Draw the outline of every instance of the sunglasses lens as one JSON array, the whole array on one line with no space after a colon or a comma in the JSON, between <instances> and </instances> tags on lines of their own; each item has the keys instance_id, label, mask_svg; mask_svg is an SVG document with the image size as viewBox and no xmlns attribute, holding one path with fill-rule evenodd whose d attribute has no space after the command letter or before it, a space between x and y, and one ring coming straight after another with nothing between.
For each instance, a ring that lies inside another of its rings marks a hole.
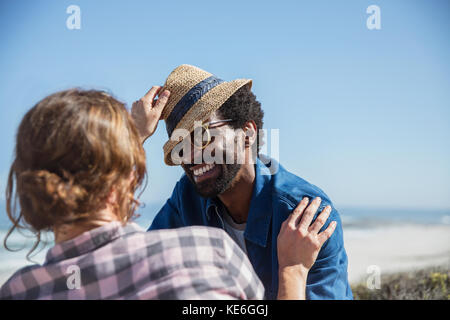
<instances>
[{"instance_id":1,"label":"sunglasses lens","mask_svg":"<svg viewBox=\"0 0 450 320\"><path fill-rule=\"evenodd\" d=\"M211 141L209 131L203 127L201 128L195 129L191 134L191 142L195 147L204 149L210 142Z\"/></svg>"}]
</instances>

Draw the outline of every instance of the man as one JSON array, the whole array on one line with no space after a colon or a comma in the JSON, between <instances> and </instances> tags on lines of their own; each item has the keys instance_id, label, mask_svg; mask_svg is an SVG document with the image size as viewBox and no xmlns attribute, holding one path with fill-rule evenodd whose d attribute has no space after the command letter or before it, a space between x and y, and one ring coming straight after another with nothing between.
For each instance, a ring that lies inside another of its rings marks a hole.
<instances>
[{"instance_id":1,"label":"man","mask_svg":"<svg viewBox=\"0 0 450 320\"><path fill-rule=\"evenodd\" d=\"M277 239L282 225L303 197L314 199L312 203L330 208L329 218L320 230L325 230L332 220L336 222L335 232L323 245L307 277L306 295L307 299L353 299L347 276L347 257L344 247L342 225L338 213L325 193L317 187L287 171L273 159L257 154L259 147L259 131L263 124L263 111L251 89L252 80L240 79L229 82L222 81L211 74L193 66L183 65L175 69L167 78L164 88L170 91L171 95L162 115L166 122L169 141L164 145L165 161L168 165L181 164L185 173L177 183L171 196L155 218L149 230L172 228L195 225L205 225L224 229L247 254L256 272L264 285L267 299L276 299L279 282L279 260L287 257L277 257ZM197 122L201 123L199 134L197 132ZM314 229L312 224L309 229Z\"/></svg>"}]
</instances>

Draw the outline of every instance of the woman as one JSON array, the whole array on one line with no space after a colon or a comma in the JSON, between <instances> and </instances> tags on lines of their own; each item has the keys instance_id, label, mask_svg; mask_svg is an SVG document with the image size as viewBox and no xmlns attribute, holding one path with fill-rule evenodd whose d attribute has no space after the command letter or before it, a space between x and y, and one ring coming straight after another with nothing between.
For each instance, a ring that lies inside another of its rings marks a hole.
<instances>
[{"instance_id":1,"label":"woman","mask_svg":"<svg viewBox=\"0 0 450 320\"><path fill-rule=\"evenodd\" d=\"M29 255L38 245L42 231L53 231L56 245L48 251L44 264L28 266L17 271L0 289L0 299L263 299L263 287L246 256L224 231L214 228L196 227L146 232L132 222L139 202L134 196L146 176L145 154L142 144L156 129L161 113L170 93L166 91L155 101L161 87L154 87L141 99L134 103L130 115L123 104L103 91L73 89L56 93L45 98L37 104L24 116L18 130L14 160L10 170L6 194L8 215L13 224L8 236L15 228L25 228L34 231L37 240ZM322 233L310 232L308 228L320 202L316 200L307 208L305 199L285 223L279 235L280 284L279 299L304 299L307 272L314 262L321 246L333 231L333 224ZM310 230L319 230L327 218L324 211ZM17 212L15 202L18 197L21 210Z\"/></svg>"}]
</instances>

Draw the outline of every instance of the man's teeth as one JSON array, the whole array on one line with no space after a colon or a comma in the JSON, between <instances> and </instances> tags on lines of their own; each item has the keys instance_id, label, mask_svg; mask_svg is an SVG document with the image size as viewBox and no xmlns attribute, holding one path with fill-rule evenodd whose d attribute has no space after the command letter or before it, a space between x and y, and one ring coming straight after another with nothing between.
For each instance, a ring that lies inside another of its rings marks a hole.
<instances>
[{"instance_id":1,"label":"man's teeth","mask_svg":"<svg viewBox=\"0 0 450 320\"><path fill-rule=\"evenodd\" d=\"M194 176L197 176L202 175L206 172L210 171L211 169L215 167L215 165L213 164L208 164L198 169L194 170Z\"/></svg>"}]
</instances>

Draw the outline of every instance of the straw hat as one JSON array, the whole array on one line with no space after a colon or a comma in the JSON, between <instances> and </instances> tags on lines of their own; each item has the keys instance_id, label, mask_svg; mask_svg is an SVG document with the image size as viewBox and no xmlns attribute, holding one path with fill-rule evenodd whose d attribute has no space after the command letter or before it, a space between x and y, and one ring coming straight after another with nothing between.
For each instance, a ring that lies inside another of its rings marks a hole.
<instances>
[{"instance_id":1,"label":"straw hat","mask_svg":"<svg viewBox=\"0 0 450 320\"><path fill-rule=\"evenodd\" d=\"M167 165L177 165L172 162L171 155L171 151L179 142L181 138L185 138L188 134L173 140L171 139L174 131L178 129L186 129L190 134L194 129L194 122L199 121L203 122L209 118L211 114L220 108L226 101L231 96L240 88L247 84L252 85L252 80L248 79L239 79L228 82L224 81L205 71L197 67L189 65L181 65L172 71L168 77L161 92L166 89L170 91L170 97L162 113L161 118L165 120L169 140L165 144L163 148L164 152L164 160Z\"/></svg>"}]
</instances>

